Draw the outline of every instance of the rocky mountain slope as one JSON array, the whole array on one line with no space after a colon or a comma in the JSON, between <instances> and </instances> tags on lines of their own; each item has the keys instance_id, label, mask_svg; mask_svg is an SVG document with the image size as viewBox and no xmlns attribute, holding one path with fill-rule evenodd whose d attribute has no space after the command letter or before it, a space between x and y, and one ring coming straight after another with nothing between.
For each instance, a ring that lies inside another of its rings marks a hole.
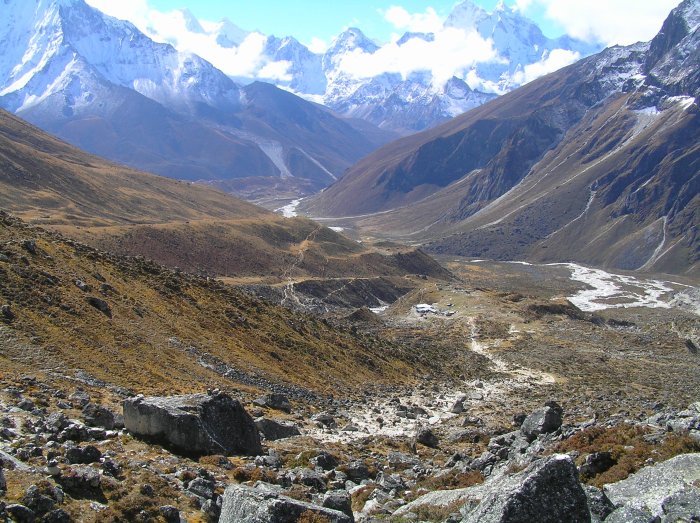
<instances>
[{"instance_id":1,"label":"rocky mountain slope","mask_svg":"<svg viewBox=\"0 0 700 523\"><path fill-rule=\"evenodd\" d=\"M361 319L331 321L292 312L213 281L170 270L146 261L112 255L0 214L0 423L0 519L43 518L48 521L224 521L279 521L280 512L300 523L311 521L368 522L389 518L395 521L472 522L510 511L538 520L561 520L574 513L584 520L628 521L631 513L649 519L669 515L688 521L697 516L700 405L687 403L698 387L697 356L697 322L690 313L660 309L611 310L591 315L552 295L573 291L572 283L557 276L505 279L503 267L462 267L480 287L430 282L371 323ZM427 299L441 309L450 305L455 314L420 316L414 304ZM664 363L650 370L650 359Z\"/></svg>"},{"instance_id":2,"label":"rocky mountain slope","mask_svg":"<svg viewBox=\"0 0 700 523\"><path fill-rule=\"evenodd\" d=\"M254 85L242 88L209 63L195 55L176 51L171 45L155 43L129 23L108 17L79 0L43 0L31 3L15 1L6 3L3 11L5 20L0 37L5 50L0 60L0 106L93 153L135 167L181 179L226 184L233 179L248 179L248 183L232 187L246 194L247 186L266 187L269 192L307 192L320 189L340 175L349 165L390 138L386 133L365 133L321 107L311 104L273 87Z\"/></svg>"},{"instance_id":3,"label":"rocky mountain slope","mask_svg":"<svg viewBox=\"0 0 700 523\"><path fill-rule=\"evenodd\" d=\"M361 224L373 232L424 241L439 239L430 246L433 251L503 259L573 260L615 268L697 273L699 248L697 243L698 163L698 66L696 54L690 51L698 46L698 1L686 0L670 14L658 36L651 43L610 49L532 83L433 130L391 144L358 163L340 182L303 204L315 216L358 216Z\"/></svg>"}]
</instances>

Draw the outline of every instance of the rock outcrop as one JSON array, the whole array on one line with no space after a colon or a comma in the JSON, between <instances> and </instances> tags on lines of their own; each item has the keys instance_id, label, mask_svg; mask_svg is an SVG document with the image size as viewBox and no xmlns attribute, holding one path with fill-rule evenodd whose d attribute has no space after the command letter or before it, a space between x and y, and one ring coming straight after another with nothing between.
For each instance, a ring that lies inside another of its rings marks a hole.
<instances>
[{"instance_id":1,"label":"rock outcrop","mask_svg":"<svg viewBox=\"0 0 700 523\"><path fill-rule=\"evenodd\" d=\"M258 431L252 418L238 401L225 394L208 395L203 394L167 397L138 397L126 400L124 404L124 421L126 429L136 436L156 440L183 454L196 456L217 454L230 455L238 454L249 455L257 455L262 453Z\"/></svg>"},{"instance_id":2,"label":"rock outcrop","mask_svg":"<svg viewBox=\"0 0 700 523\"><path fill-rule=\"evenodd\" d=\"M669 506L668 499L683 493L691 495L700 496L700 489L696 486L700 480L700 454L683 454L669 460L643 469L624 480L604 486L604 490L609 499L617 506L650 512L655 516L660 516L665 513L664 502Z\"/></svg>"},{"instance_id":3,"label":"rock outcrop","mask_svg":"<svg viewBox=\"0 0 700 523\"><path fill-rule=\"evenodd\" d=\"M309 512L326 518L329 523L352 523L353 519L340 511L304 502L280 495L270 490L262 488L253 488L241 485L231 485L224 492L222 509L219 523L295 523L302 514Z\"/></svg>"},{"instance_id":4,"label":"rock outcrop","mask_svg":"<svg viewBox=\"0 0 700 523\"><path fill-rule=\"evenodd\" d=\"M555 455L536 462L523 471L503 481L495 481L492 489L487 483L482 487L485 494L479 505L463 519L463 523L512 523L525 521L552 522L568 521L573 522L590 522L591 519L586 495L579 481L576 467L568 455Z\"/></svg>"}]
</instances>

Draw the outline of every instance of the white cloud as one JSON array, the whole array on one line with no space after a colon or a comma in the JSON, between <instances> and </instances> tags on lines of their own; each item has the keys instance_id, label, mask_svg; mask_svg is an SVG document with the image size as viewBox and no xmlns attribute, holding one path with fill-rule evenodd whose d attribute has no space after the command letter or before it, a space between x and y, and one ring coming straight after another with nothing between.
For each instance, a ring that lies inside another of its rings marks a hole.
<instances>
[{"instance_id":1,"label":"white cloud","mask_svg":"<svg viewBox=\"0 0 700 523\"><path fill-rule=\"evenodd\" d=\"M217 42L217 31L223 27L222 23L201 21L203 32L193 31L188 25L188 21L181 10L162 12L150 7L147 0L87 0L89 4L114 17L129 20L152 39L158 42L171 44L181 52L192 53L202 57L229 76L238 77L261 78L279 81L288 81L289 62L272 62L264 54L266 36L256 32L248 34L238 47L224 47Z\"/></svg>"},{"instance_id":2,"label":"white cloud","mask_svg":"<svg viewBox=\"0 0 700 523\"><path fill-rule=\"evenodd\" d=\"M413 32L433 33L442 30L444 19L440 17L432 7L428 7L424 13L409 13L405 8L398 6L392 6L386 10L382 12L386 20L390 23L397 29Z\"/></svg>"},{"instance_id":3,"label":"white cloud","mask_svg":"<svg viewBox=\"0 0 700 523\"><path fill-rule=\"evenodd\" d=\"M322 54L329 48L329 44L325 41L317 37L313 37L310 42L307 46L311 52L318 54Z\"/></svg>"},{"instance_id":4,"label":"white cloud","mask_svg":"<svg viewBox=\"0 0 700 523\"><path fill-rule=\"evenodd\" d=\"M515 73L512 79L516 84L526 84L538 78L567 66L579 60L581 57L579 53L562 49L555 49L550 52L548 56L539 62L525 66L523 70Z\"/></svg>"},{"instance_id":5,"label":"white cloud","mask_svg":"<svg viewBox=\"0 0 700 523\"><path fill-rule=\"evenodd\" d=\"M640 41L649 41L659 30L668 13L679 4L679 0L520 0L516 0L516 5L525 13L536 4L545 9L545 16L561 25L568 35L587 40L598 40L610 45L616 44L627 45Z\"/></svg>"},{"instance_id":6,"label":"white cloud","mask_svg":"<svg viewBox=\"0 0 700 523\"><path fill-rule=\"evenodd\" d=\"M388 43L374 53L370 54L357 49L343 57L339 65L341 72L357 79L373 77L386 72L401 74L405 78L411 73L419 71L431 71L435 83L442 84L455 75L463 77L476 63L498 60L492 41L483 39L478 33L454 28L447 28L436 33L433 42L414 37L400 46L395 42Z\"/></svg>"}]
</instances>

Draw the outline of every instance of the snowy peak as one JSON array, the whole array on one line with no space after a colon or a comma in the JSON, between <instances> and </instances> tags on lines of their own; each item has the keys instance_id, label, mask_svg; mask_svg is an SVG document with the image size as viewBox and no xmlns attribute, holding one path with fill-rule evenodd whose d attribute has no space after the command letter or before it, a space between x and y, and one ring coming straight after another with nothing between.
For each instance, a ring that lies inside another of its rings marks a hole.
<instances>
[{"instance_id":1,"label":"snowy peak","mask_svg":"<svg viewBox=\"0 0 700 523\"><path fill-rule=\"evenodd\" d=\"M445 23L445 26L464 29L477 29L478 25L490 15L482 8L473 3L471 0L466 0L458 5L452 10Z\"/></svg>"},{"instance_id":2,"label":"snowy peak","mask_svg":"<svg viewBox=\"0 0 700 523\"><path fill-rule=\"evenodd\" d=\"M184 8L177 11L181 16L183 18L184 24L188 31L195 33L202 34L206 33L205 29L202 26L199 21L191 11L186 8Z\"/></svg>"},{"instance_id":3,"label":"snowy peak","mask_svg":"<svg viewBox=\"0 0 700 523\"><path fill-rule=\"evenodd\" d=\"M171 45L155 43L130 23L112 18L89 6L82 0L40 0L34 3L17 0L5 0L6 13L11 24L3 24L0 34L0 40L7 50L0 60L0 71L5 82L0 85L0 96L12 95L13 103L3 103L10 109L26 108L45 99L66 84L58 79L85 74L86 67L101 76L103 80L115 85L128 88L172 108L181 108L202 104L218 108L233 108L238 105L239 94L237 86L225 75L197 56L178 52ZM56 67L59 62L65 64L63 69ZM70 61L65 56L74 56ZM78 63L84 64L76 69Z\"/></svg>"},{"instance_id":4,"label":"snowy peak","mask_svg":"<svg viewBox=\"0 0 700 523\"><path fill-rule=\"evenodd\" d=\"M326 55L335 55L353 51L358 49L368 53L374 53L380 48L371 40L358 28L348 28L335 39L326 53Z\"/></svg>"}]
</instances>

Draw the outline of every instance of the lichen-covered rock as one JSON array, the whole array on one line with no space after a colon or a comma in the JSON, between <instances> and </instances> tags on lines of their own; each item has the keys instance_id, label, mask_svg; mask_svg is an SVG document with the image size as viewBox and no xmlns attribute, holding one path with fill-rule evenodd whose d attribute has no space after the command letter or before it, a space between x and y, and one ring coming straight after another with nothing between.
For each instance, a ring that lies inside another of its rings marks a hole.
<instances>
[{"instance_id":1,"label":"lichen-covered rock","mask_svg":"<svg viewBox=\"0 0 700 523\"><path fill-rule=\"evenodd\" d=\"M555 455L536 462L521 472L503 480L484 485L480 490L485 494L478 506L463 519L463 523L517 523L531 521L546 523L557 523L562 521L577 522L591 522L586 495L578 479L577 469L569 456L563 455Z\"/></svg>"},{"instance_id":2,"label":"lichen-covered rock","mask_svg":"<svg viewBox=\"0 0 700 523\"><path fill-rule=\"evenodd\" d=\"M663 503L667 498L685 490L693 491L698 489L695 484L700 481L700 454L683 454L658 464L644 468L624 480L604 486L604 490L609 499L617 506L624 506L649 511L655 516L663 515Z\"/></svg>"},{"instance_id":3,"label":"lichen-covered rock","mask_svg":"<svg viewBox=\"0 0 700 523\"><path fill-rule=\"evenodd\" d=\"M267 489L257 489L241 485L231 485L225 490L219 523L295 523L304 512L311 512L324 517L331 523L352 523L352 519L347 515L339 511L289 498Z\"/></svg>"},{"instance_id":4,"label":"lichen-covered rock","mask_svg":"<svg viewBox=\"0 0 700 523\"><path fill-rule=\"evenodd\" d=\"M195 394L190 395L167 397L138 397L129 399L124 402L124 421L126 429L136 436L159 441L182 454L196 456L220 454L225 455L258 455L262 453L258 431L253 420L238 401L225 394Z\"/></svg>"}]
</instances>

